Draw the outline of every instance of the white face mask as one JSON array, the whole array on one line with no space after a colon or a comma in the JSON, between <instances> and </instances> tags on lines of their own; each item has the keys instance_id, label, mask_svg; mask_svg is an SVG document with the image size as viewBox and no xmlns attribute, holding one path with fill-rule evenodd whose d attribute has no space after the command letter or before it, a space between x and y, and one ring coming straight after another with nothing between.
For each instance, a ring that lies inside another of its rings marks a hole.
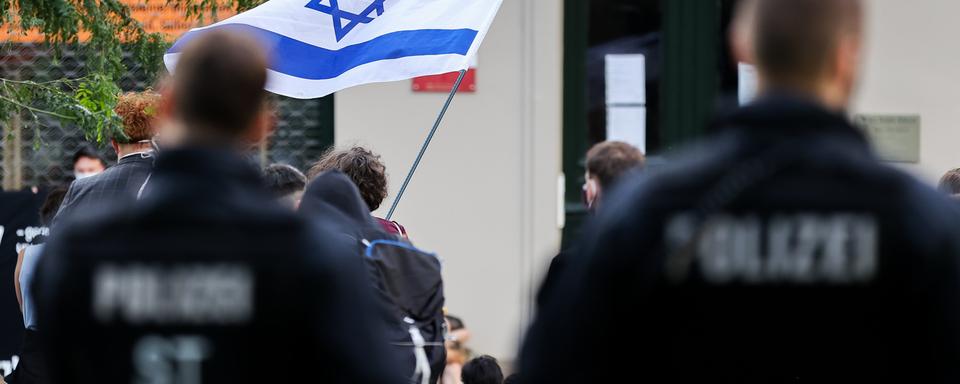
<instances>
[{"instance_id":1,"label":"white face mask","mask_svg":"<svg viewBox=\"0 0 960 384\"><path fill-rule=\"evenodd\" d=\"M97 172L75 172L75 177L77 180L86 178L97 174Z\"/></svg>"}]
</instances>

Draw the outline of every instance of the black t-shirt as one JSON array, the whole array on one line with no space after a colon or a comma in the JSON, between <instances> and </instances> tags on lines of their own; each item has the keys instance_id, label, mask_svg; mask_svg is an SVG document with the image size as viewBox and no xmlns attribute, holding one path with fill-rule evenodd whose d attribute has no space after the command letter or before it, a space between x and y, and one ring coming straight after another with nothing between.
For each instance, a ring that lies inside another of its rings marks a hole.
<instances>
[{"instance_id":1,"label":"black t-shirt","mask_svg":"<svg viewBox=\"0 0 960 384\"><path fill-rule=\"evenodd\" d=\"M143 200L84 222L66 223L49 243L38 272L39 323L56 383L232 383L297 382L368 383L400 382L385 351L388 345L373 317L370 288L365 284L361 261L319 221L309 223L273 204L268 194L260 190L258 171L230 153L193 149L162 153Z\"/></svg>"},{"instance_id":2,"label":"black t-shirt","mask_svg":"<svg viewBox=\"0 0 960 384\"><path fill-rule=\"evenodd\" d=\"M640 382L780 383L841 382L956 382L960 375L960 235L960 219L954 204L928 187L876 161L863 135L844 118L797 97L774 94L724 120L722 127L672 170L653 176L638 176L623 183L604 204L563 273L529 333L521 356L521 371L527 383Z\"/></svg>"}]
</instances>

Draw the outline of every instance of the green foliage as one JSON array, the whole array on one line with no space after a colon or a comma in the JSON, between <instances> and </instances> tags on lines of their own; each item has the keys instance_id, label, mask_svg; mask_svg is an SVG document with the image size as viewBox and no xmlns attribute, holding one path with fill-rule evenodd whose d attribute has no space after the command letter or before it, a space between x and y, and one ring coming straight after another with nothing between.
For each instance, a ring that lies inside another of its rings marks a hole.
<instances>
[{"instance_id":1,"label":"green foliage","mask_svg":"<svg viewBox=\"0 0 960 384\"><path fill-rule=\"evenodd\" d=\"M82 129L87 139L91 141L101 142L116 135L122 138L121 120L112 110L120 90L110 78L100 75L93 75L89 77L74 79L60 79L48 82L17 81L0 78L0 116L12 116L18 114L28 119L35 129L39 129L42 124L41 115L53 117L59 120L64 126L74 126Z\"/></svg>"},{"instance_id":2,"label":"green foliage","mask_svg":"<svg viewBox=\"0 0 960 384\"><path fill-rule=\"evenodd\" d=\"M162 34L145 32L142 24L131 17L129 7L117 0L0 0L0 23L7 31L16 32L35 30L42 33L47 43L58 50L68 45L81 47L85 65L85 74L82 78L41 79L8 79L0 77L0 124L10 120L15 113L26 117L38 128L41 123L41 114L56 118L65 124L79 128L88 139L102 142L120 131L119 119L112 110L120 90L116 82L127 69L122 61L124 49L133 52L135 61L151 76L156 76L161 67L163 54L169 46ZM148 0L152 2L165 1L166 7L182 7L187 10L188 19L202 19L206 13L215 19L218 7L231 7L239 11L250 9L266 0Z\"/></svg>"},{"instance_id":3,"label":"green foliage","mask_svg":"<svg viewBox=\"0 0 960 384\"><path fill-rule=\"evenodd\" d=\"M265 2L267 0L230 0L226 1L210 0L167 0L167 6L179 6L185 9L188 18L199 20L202 23L206 22L205 18L205 13L209 13L210 17L217 19L217 12L220 7L231 7L239 12L251 9Z\"/></svg>"}]
</instances>

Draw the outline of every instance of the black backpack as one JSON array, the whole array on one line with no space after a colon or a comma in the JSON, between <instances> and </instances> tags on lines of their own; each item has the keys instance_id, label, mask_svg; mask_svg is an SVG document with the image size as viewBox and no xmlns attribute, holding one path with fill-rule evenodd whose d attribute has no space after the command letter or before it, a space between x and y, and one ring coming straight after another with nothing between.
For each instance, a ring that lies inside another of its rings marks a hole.
<instances>
[{"instance_id":1,"label":"black backpack","mask_svg":"<svg viewBox=\"0 0 960 384\"><path fill-rule=\"evenodd\" d=\"M381 302L388 325L388 332L391 343L396 347L401 348L399 352L412 370L407 369L413 383L436 383L446 364L446 351L444 345L446 327L443 312L444 300L440 261L436 255L422 251L405 240L363 240L365 264L374 284L377 295Z\"/></svg>"}]
</instances>

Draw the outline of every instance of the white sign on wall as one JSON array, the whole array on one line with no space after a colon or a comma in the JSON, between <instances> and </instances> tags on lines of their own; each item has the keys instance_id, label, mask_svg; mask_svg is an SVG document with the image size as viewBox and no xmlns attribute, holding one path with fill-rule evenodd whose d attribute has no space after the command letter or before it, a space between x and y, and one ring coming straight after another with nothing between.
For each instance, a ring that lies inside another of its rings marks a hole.
<instances>
[{"instance_id":1,"label":"white sign on wall","mask_svg":"<svg viewBox=\"0 0 960 384\"><path fill-rule=\"evenodd\" d=\"M646 154L646 89L645 56L641 54L610 54L605 56L606 114L606 126L607 140L614 141L622 141L635 146L642 152Z\"/></svg>"},{"instance_id":2,"label":"white sign on wall","mask_svg":"<svg viewBox=\"0 0 960 384\"><path fill-rule=\"evenodd\" d=\"M748 104L754 100L757 94L758 80L756 68L752 65L744 63L738 63L738 92L739 102L740 106Z\"/></svg>"}]
</instances>

